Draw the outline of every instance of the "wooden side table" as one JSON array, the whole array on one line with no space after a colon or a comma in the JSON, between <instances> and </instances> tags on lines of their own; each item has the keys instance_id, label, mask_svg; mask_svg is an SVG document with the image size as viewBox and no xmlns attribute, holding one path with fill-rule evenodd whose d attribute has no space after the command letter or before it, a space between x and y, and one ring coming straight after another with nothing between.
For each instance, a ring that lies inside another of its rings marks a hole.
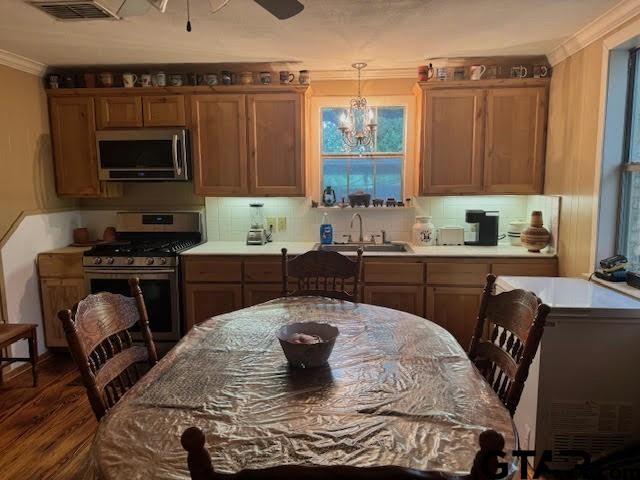
<instances>
[{"instance_id":1,"label":"wooden side table","mask_svg":"<svg viewBox=\"0 0 640 480\"><path fill-rule=\"evenodd\" d=\"M29 347L29 358L19 357L2 357L0 354L0 365L3 366L15 362L29 362L32 364L33 386L37 386L37 374L36 367L38 355L37 350L37 337L36 324L0 324L0 350L7 347L20 340L27 340Z\"/></svg>"}]
</instances>

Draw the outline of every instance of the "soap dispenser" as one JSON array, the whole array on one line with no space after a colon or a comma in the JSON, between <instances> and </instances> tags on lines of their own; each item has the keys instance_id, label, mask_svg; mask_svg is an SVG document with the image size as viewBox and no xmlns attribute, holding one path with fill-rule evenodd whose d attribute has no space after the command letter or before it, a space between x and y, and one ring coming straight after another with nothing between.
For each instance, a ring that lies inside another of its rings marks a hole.
<instances>
[{"instance_id":1,"label":"soap dispenser","mask_svg":"<svg viewBox=\"0 0 640 480\"><path fill-rule=\"evenodd\" d=\"M328 214L325 212L323 215L322 223L320 226L320 243L324 245L333 243L333 228L328 219Z\"/></svg>"}]
</instances>

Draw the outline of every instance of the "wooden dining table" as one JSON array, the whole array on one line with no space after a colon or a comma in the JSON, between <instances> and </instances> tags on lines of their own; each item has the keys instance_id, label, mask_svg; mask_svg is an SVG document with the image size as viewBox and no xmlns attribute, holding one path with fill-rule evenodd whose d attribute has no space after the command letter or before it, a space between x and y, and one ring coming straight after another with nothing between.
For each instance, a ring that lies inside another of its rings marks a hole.
<instances>
[{"instance_id":1,"label":"wooden dining table","mask_svg":"<svg viewBox=\"0 0 640 480\"><path fill-rule=\"evenodd\" d=\"M228 472L287 464L324 465L341 464L357 466L389 465L463 473L469 472L477 447L477 437L484 429L494 429L505 436L507 453L516 446L512 420L502 403L467 358L464 350L447 331L426 319L388 308L315 297L288 297L216 317L194 327L101 421L90 452L89 475L102 479L189 479L185 452L180 445L180 436L187 427L197 426L205 432L215 471ZM281 325L302 321L324 322L337 326L340 332L327 367L311 369L290 369L275 334Z\"/></svg>"}]
</instances>

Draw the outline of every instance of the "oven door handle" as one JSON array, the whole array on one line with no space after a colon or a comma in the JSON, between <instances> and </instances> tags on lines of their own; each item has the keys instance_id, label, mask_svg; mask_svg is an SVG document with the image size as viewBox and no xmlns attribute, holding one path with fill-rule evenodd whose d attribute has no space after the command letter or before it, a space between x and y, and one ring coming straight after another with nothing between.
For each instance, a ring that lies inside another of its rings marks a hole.
<instances>
[{"instance_id":1,"label":"oven door handle","mask_svg":"<svg viewBox=\"0 0 640 480\"><path fill-rule=\"evenodd\" d=\"M177 176L181 176L182 174L182 168L179 166L178 161L178 142L179 138L178 134L174 134L172 137L172 156L174 168L175 172Z\"/></svg>"},{"instance_id":2,"label":"oven door handle","mask_svg":"<svg viewBox=\"0 0 640 480\"><path fill-rule=\"evenodd\" d=\"M176 273L176 269L145 269L143 272L139 269L112 269L86 268L85 266L84 271L87 274L105 274L112 275L116 274L125 277L137 276L143 278L148 275L163 274L172 274Z\"/></svg>"}]
</instances>

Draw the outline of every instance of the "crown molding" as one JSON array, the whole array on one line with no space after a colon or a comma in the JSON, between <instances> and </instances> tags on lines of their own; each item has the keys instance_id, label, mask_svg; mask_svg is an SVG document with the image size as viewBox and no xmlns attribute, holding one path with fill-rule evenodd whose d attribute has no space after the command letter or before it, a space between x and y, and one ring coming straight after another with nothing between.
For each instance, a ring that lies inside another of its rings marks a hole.
<instances>
[{"instance_id":1,"label":"crown molding","mask_svg":"<svg viewBox=\"0 0 640 480\"><path fill-rule=\"evenodd\" d=\"M417 79L417 67L413 68L381 69L370 68L366 68L361 71L361 79L382 79L405 78L410 78ZM311 70L312 81L337 80L357 80L357 71L353 68L342 70Z\"/></svg>"},{"instance_id":2,"label":"crown molding","mask_svg":"<svg viewBox=\"0 0 640 480\"><path fill-rule=\"evenodd\" d=\"M47 67L47 65L36 61L13 53L5 50L0 49L0 64L10 67L17 70L41 77L43 77Z\"/></svg>"},{"instance_id":3,"label":"crown molding","mask_svg":"<svg viewBox=\"0 0 640 480\"><path fill-rule=\"evenodd\" d=\"M554 66L590 44L606 35L624 23L640 13L640 0L623 0L582 28L551 51L547 56L551 65Z\"/></svg>"}]
</instances>

